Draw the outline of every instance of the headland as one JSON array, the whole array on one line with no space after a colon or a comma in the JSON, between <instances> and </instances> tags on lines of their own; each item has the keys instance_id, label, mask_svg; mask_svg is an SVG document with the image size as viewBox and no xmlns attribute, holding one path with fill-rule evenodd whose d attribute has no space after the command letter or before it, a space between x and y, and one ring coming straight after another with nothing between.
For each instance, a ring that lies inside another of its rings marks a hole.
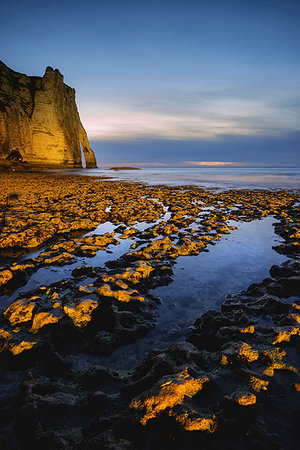
<instances>
[{"instance_id":1,"label":"headland","mask_svg":"<svg viewBox=\"0 0 300 450\"><path fill-rule=\"evenodd\" d=\"M85 159L87 169L97 167L96 158L89 144L86 132L81 122L75 100L75 90L64 83L63 76L58 69L47 67L43 77L31 76L15 72L0 61L0 166L7 166L8 161L13 167L16 163L19 167L23 165L35 167L82 167L82 158Z\"/></svg>"}]
</instances>

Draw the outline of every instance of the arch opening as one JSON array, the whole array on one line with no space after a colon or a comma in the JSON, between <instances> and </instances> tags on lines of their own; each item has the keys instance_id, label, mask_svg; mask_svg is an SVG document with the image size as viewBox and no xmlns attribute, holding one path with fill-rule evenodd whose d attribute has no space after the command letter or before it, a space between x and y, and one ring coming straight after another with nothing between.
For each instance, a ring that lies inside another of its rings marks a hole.
<instances>
[{"instance_id":1,"label":"arch opening","mask_svg":"<svg viewBox=\"0 0 300 450\"><path fill-rule=\"evenodd\" d=\"M85 157L82 146L81 142L80 142L81 158L81 163L83 168L86 168L86 162Z\"/></svg>"}]
</instances>

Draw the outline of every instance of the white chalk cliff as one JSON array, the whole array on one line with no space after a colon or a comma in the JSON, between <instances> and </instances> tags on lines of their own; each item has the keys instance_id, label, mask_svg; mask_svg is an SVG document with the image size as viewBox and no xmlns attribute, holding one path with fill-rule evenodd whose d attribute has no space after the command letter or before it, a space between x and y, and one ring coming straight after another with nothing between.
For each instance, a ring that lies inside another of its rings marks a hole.
<instances>
[{"instance_id":1,"label":"white chalk cliff","mask_svg":"<svg viewBox=\"0 0 300 450\"><path fill-rule=\"evenodd\" d=\"M0 157L4 159L17 150L28 164L61 167L82 167L82 148L87 168L97 167L96 158L90 147L86 133L81 123L75 100L75 90L63 83L63 75L57 70L47 67L44 77L35 77L15 72L0 61Z\"/></svg>"}]
</instances>

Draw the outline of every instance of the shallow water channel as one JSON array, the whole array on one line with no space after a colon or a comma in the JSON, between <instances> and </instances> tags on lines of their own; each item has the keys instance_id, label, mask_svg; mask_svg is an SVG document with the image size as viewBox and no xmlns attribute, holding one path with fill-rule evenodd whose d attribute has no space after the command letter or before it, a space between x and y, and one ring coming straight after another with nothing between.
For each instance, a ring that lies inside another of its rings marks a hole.
<instances>
[{"instance_id":1,"label":"shallow water channel","mask_svg":"<svg viewBox=\"0 0 300 450\"><path fill-rule=\"evenodd\" d=\"M271 247L279 243L279 237L275 234L272 224L276 221L272 216L263 219L250 222L229 222L238 228L227 235L223 235L221 239L196 256L189 256L179 257L173 267L174 274L173 281L169 285L153 289L150 293L160 298L162 302L157 311L157 326L143 338L132 344L119 348L110 357L96 358L97 362L106 366L126 370L131 369L140 363L153 348L165 348L187 337L189 328L198 317L205 311L209 309L219 309L227 294L237 292L247 288L251 283L260 282L269 275L269 270L272 265L281 263L287 258L275 252ZM130 250L133 239L118 239L119 233L114 236L120 241L119 245L109 246L106 251L101 250L92 258L86 257L78 258L74 264L61 267L47 267L39 269L30 279L27 285L19 289L11 296L2 296L1 301L1 308L5 307L13 301L21 293L71 277L72 270L79 265L88 265L104 267L105 262L111 259L117 259L123 254ZM107 221L91 233L100 234L113 231L116 227ZM151 225L143 222L135 226L140 230L147 228ZM85 355L79 365L85 364L83 360L90 361L89 357ZM91 279L81 281L82 285L90 283Z\"/></svg>"},{"instance_id":2,"label":"shallow water channel","mask_svg":"<svg viewBox=\"0 0 300 450\"><path fill-rule=\"evenodd\" d=\"M104 364L113 368L129 369L140 363L153 348L165 348L187 337L191 325L203 312L209 309L219 309L227 294L236 293L248 287L251 283L260 282L269 275L269 270L272 265L281 263L287 258L271 249L279 240L272 225L276 221L272 216L263 219L250 222L230 222L239 228L224 236L214 245L208 245L208 252L202 252L197 256L186 256L178 258L174 267L174 281L168 285L154 289L150 292L159 297L162 301L157 314L157 326L144 338L140 339L135 343L119 348L109 357L100 359Z\"/></svg>"}]
</instances>

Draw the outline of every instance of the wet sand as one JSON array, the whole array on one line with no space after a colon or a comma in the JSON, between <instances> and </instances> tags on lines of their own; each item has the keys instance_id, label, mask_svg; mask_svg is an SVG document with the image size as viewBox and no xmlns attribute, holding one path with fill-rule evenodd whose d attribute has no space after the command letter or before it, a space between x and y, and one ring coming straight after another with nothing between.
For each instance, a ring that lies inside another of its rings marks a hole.
<instances>
[{"instance_id":1,"label":"wet sand","mask_svg":"<svg viewBox=\"0 0 300 450\"><path fill-rule=\"evenodd\" d=\"M199 186L156 186L90 177L25 172L1 173L0 214L1 231L0 238L1 257L0 280L2 307L0 328L1 336L1 387L7 393L0 398L2 414L2 441L4 448L123 448L229 448L296 448L299 437L296 422L300 418L299 339L300 332L299 265L300 236L299 223L299 190L206 190ZM269 277L236 295L229 295L218 311L209 310L196 320L189 334L166 349L153 350L141 364L128 369L105 366L105 358L118 349L121 358L126 358L126 348L148 335L157 326L157 312L161 302L154 289L160 286L167 290L176 275L176 261L205 252L241 224L269 217L276 219L275 231L282 241L275 250L288 260L271 268ZM32 287L31 280L43 273L42 284Z\"/></svg>"}]
</instances>

